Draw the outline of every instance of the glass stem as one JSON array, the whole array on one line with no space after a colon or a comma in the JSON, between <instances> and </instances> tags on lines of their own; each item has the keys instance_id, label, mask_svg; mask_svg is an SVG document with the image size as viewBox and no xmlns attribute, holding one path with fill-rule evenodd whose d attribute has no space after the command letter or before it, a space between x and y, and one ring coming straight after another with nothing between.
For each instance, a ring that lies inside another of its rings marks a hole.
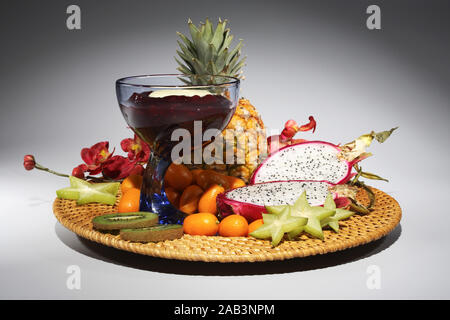
<instances>
[{"instance_id":1,"label":"glass stem","mask_svg":"<svg viewBox=\"0 0 450 320\"><path fill-rule=\"evenodd\" d=\"M164 190L164 175L171 162L157 155L152 152L146 167L143 178L143 184L141 189L140 208L141 211L153 212L158 214L160 223L165 224L181 224L185 216L185 215L170 203Z\"/></svg>"}]
</instances>

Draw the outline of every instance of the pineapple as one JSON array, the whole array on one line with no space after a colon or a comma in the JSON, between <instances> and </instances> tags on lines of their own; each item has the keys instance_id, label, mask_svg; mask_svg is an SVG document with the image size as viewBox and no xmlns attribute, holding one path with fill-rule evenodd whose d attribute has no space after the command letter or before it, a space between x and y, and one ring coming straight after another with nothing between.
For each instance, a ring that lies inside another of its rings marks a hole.
<instances>
[{"instance_id":1,"label":"pineapple","mask_svg":"<svg viewBox=\"0 0 450 320\"><path fill-rule=\"evenodd\" d=\"M243 78L241 69L245 62L245 57L241 59L242 39L235 48L230 48L233 37L230 33L230 29L226 28L227 20L220 19L215 29L210 20L206 19L198 28L189 19L188 23L191 39L180 33L178 34L182 41L177 41L181 50L177 50L178 57L174 58L180 67L176 68L185 75L202 75L206 74L230 76L242 79ZM228 141L233 147L235 160L234 164L203 164L202 168L215 170L225 174L238 177L248 182L253 172L266 153L266 138L264 125L256 109L248 99L241 98L230 122L222 134L224 139L224 152L223 159L226 160L225 147ZM238 143L234 137L232 142L227 134L227 130L233 130L241 136L248 139L243 143Z\"/></svg>"}]
</instances>

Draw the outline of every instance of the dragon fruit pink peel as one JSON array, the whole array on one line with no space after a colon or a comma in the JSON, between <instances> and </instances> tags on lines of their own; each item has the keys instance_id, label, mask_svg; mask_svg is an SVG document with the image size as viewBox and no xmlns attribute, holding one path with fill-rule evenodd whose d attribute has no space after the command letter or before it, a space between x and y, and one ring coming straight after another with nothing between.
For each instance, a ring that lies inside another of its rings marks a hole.
<instances>
[{"instance_id":1,"label":"dragon fruit pink peel","mask_svg":"<svg viewBox=\"0 0 450 320\"><path fill-rule=\"evenodd\" d=\"M323 205L332 184L326 181L273 181L265 183L259 183L238 188L229 191L218 195L217 200L217 207L222 217L232 214L239 214L243 216L250 222L262 218L262 214L267 212L265 206L292 205L305 190L308 196L307 199L311 206L316 206ZM336 198L336 194L332 195Z\"/></svg>"},{"instance_id":2,"label":"dragon fruit pink peel","mask_svg":"<svg viewBox=\"0 0 450 320\"><path fill-rule=\"evenodd\" d=\"M280 149L265 159L255 171L251 180L251 184L281 180L302 180L327 181L333 184L340 184L348 182L352 175L352 167L354 163L338 157L341 151L339 147L330 143L321 141L309 141L287 146Z\"/></svg>"}]
</instances>

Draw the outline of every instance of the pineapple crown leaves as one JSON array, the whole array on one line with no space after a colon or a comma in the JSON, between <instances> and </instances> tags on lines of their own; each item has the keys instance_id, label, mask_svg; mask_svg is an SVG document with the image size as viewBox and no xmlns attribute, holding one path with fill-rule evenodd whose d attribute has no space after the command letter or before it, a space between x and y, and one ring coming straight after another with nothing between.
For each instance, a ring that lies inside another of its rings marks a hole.
<instances>
[{"instance_id":1,"label":"pineapple crown leaves","mask_svg":"<svg viewBox=\"0 0 450 320\"><path fill-rule=\"evenodd\" d=\"M245 64L246 57L241 58L241 50L243 43L242 39L234 48L230 47L234 37L230 33L230 29L226 28L227 20L221 20L220 17L216 29L208 18L198 28L189 18L188 25L191 39L179 32L177 33L181 40L177 41L179 48L177 51L178 56L175 59L179 66L177 70L187 75L203 75L207 74L214 75L231 76L239 78L243 78L241 69Z\"/></svg>"}]
</instances>

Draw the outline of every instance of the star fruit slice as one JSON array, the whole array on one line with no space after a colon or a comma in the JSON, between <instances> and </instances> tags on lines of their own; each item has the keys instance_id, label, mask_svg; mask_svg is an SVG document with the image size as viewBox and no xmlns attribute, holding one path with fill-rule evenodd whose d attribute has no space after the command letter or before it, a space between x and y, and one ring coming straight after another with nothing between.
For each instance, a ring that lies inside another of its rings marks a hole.
<instances>
[{"instance_id":1,"label":"star fruit slice","mask_svg":"<svg viewBox=\"0 0 450 320\"><path fill-rule=\"evenodd\" d=\"M320 221L335 214L335 210L329 209L319 206L312 206L308 203L306 195L306 190L301 195L296 201L292 207L291 215L294 217L300 217L307 218L307 223L304 227L304 231L309 234L320 239L324 239L323 234L321 223ZM296 230L288 235L291 239L301 233Z\"/></svg>"},{"instance_id":2,"label":"star fruit slice","mask_svg":"<svg viewBox=\"0 0 450 320\"><path fill-rule=\"evenodd\" d=\"M332 193L329 193L325 201L324 206L325 209L335 210L335 214L322 220L321 219L321 224L322 228L328 226L336 232L340 231L339 230L339 220L343 220L348 218L354 214L354 212L340 208L336 208L336 205L331 194Z\"/></svg>"},{"instance_id":3,"label":"star fruit slice","mask_svg":"<svg viewBox=\"0 0 450 320\"><path fill-rule=\"evenodd\" d=\"M63 199L77 200L77 204L80 205L89 203L94 202L111 205L114 205L116 201L116 195L118 191L120 186L120 182L96 183L91 183L82 179L77 178L71 175L69 178L70 183L70 187L60 189L56 191L57 197Z\"/></svg>"},{"instance_id":4,"label":"star fruit slice","mask_svg":"<svg viewBox=\"0 0 450 320\"><path fill-rule=\"evenodd\" d=\"M271 214L278 214L282 212L288 205L276 205L274 206L265 206L266 210Z\"/></svg>"},{"instance_id":5,"label":"star fruit slice","mask_svg":"<svg viewBox=\"0 0 450 320\"><path fill-rule=\"evenodd\" d=\"M268 223L274 219L274 216L279 214L287 207L291 207L291 211L292 210L292 206L288 205L279 205L275 206L266 206L266 209L269 214L263 214L263 220ZM305 223L291 231L287 233L289 241L290 240L292 240L302 233L304 229L305 224L306 225L307 220L305 217Z\"/></svg>"},{"instance_id":6,"label":"star fruit slice","mask_svg":"<svg viewBox=\"0 0 450 320\"><path fill-rule=\"evenodd\" d=\"M295 217L291 216L291 210L292 210L290 206L286 206L282 211L278 213L268 214L263 214L263 225L251 233L249 234L252 236L259 239L266 239L271 238L272 240L271 244L275 247L279 244L285 234L301 227L307 223L307 219L302 217Z\"/></svg>"}]
</instances>

